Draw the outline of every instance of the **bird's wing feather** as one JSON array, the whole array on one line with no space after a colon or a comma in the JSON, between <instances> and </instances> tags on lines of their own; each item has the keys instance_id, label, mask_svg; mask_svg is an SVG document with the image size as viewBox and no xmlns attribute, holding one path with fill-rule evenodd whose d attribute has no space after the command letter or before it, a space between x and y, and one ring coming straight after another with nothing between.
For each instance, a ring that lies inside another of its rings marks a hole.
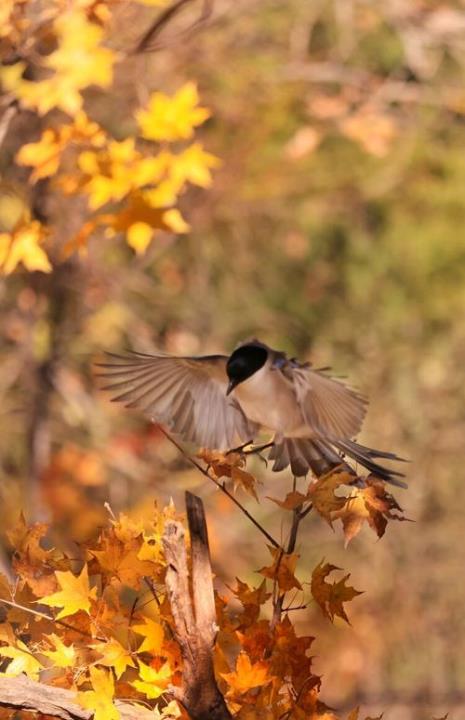
<instances>
[{"instance_id":1,"label":"bird's wing feather","mask_svg":"<svg viewBox=\"0 0 465 720\"><path fill-rule=\"evenodd\" d=\"M323 436L338 439L351 439L359 433L366 411L367 401L360 394L348 387L344 383L308 366L304 366L297 368L293 368L287 376L291 376L297 399L301 407L306 422L314 431Z\"/></svg>"},{"instance_id":2,"label":"bird's wing feather","mask_svg":"<svg viewBox=\"0 0 465 720\"><path fill-rule=\"evenodd\" d=\"M154 356L137 353L131 353L125 356L109 355L109 362L98 364L101 369L99 376L110 382L102 388L113 393L112 400L125 402L127 406L140 409L151 419L167 426L169 430L200 446L220 450L228 449L253 439L259 427L248 420L235 400L226 394L228 380L226 370L227 356L218 355L201 357L177 357L161 354Z\"/></svg>"}]
</instances>

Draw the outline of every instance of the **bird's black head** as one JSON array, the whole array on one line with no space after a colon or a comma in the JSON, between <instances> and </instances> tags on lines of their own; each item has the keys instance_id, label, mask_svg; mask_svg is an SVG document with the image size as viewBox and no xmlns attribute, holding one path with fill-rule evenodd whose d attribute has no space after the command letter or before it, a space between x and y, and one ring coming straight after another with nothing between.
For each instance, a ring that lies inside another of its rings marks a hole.
<instances>
[{"instance_id":1,"label":"bird's black head","mask_svg":"<svg viewBox=\"0 0 465 720\"><path fill-rule=\"evenodd\" d=\"M226 368L229 380L227 395L239 384L250 377L264 365L268 356L267 350L264 346L252 343L241 346L233 352L228 360Z\"/></svg>"}]
</instances>

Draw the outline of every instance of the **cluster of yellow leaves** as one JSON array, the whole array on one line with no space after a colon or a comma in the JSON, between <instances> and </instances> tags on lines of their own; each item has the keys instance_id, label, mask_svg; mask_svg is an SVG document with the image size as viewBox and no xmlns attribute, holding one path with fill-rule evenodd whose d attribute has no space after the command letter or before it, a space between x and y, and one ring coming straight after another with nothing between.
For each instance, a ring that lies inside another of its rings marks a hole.
<instances>
[{"instance_id":1,"label":"cluster of yellow leaves","mask_svg":"<svg viewBox=\"0 0 465 720\"><path fill-rule=\"evenodd\" d=\"M72 6L67 10L57 10L51 26L57 45L56 50L40 59L39 67L47 75L38 82L24 79L23 75L27 65L23 61L2 69L1 79L5 90L14 94L23 106L36 111L42 116L55 107L71 115L81 109L83 102L82 91L90 85L98 85L105 88L111 84L113 77L113 66L117 58L113 51L102 46L105 31L97 23L89 21L84 7Z\"/></svg>"},{"instance_id":2,"label":"cluster of yellow leaves","mask_svg":"<svg viewBox=\"0 0 465 720\"><path fill-rule=\"evenodd\" d=\"M5 609L5 620L0 626L0 657L4 659L2 668L4 676L13 677L24 673L33 680L41 679L52 685L74 689L78 700L83 707L93 711L95 720L119 720L120 713L114 701L119 695L133 702L155 700L165 692L169 684L178 683L181 660L179 649L171 639L170 616L164 589L165 562L161 548L161 538L166 520L177 518L173 506L155 512L148 523L122 516L103 529L99 538L80 547L78 561L55 549L43 549L47 525L38 523L29 528L22 517L8 536L14 550L13 568L18 579L12 587L3 577L0 582L0 601ZM172 718L180 713L171 706ZM169 717L160 710L158 717Z\"/></svg>"},{"instance_id":3,"label":"cluster of yellow leaves","mask_svg":"<svg viewBox=\"0 0 465 720\"><path fill-rule=\"evenodd\" d=\"M55 0L45 9L35 11L40 21L40 36L48 38L47 43L37 43L28 64L22 60L0 70L0 81L4 90L21 106L44 116L57 109L71 116L68 122L57 123L56 115L50 115L50 125L45 127L39 139L20 148L16 158L17 164L31 168L30 180L32 184L47 178L53 192L71 196L82 195L87 199L88 211L80 230L62 244L58 258L78 249L84 250L91 235L99 231L111 236L120 233L125 235L128 243L137 253L144 253L158 229L183 234L190 229L176 205L189 184L206 188L211 184L211 171L220 162L197 142L191 142L197 127L207 120L211 112L200 105L196 84L188 82L172 95L153 91L145 107L134 110L132 119L133 133L123 139L117 139L83 112L84 93L91 85L110 92L114 64L120 59L115 51L105 45L114 5L107 0L81 2L65 5L59 0ZM51 271L51 265L44 248L45 230L39 223L22 221L18 226L0 236L0 270L10 273L21 263L29 270ZM21 4L27 6L32 0L12 0L2 12L9 23ZM144 0L147 4L163 6L163 0ZM26 37L30 37L31 30L26 19L23 28Z\"/></svg>"}]
</instances>

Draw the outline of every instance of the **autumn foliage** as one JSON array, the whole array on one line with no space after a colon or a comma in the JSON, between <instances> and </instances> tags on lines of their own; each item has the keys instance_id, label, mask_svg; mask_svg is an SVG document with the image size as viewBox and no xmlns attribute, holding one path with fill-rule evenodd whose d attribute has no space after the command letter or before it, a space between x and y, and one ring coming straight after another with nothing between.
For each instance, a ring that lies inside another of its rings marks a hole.
<instances>
[{"instance_id":1,"label":"autumn foliage","mask_svg":"<svg viewBox=\"0 0 465 720\"><path fill-rule=\"evenodd\" d=\"M9 537L13 554L14 585L3 578L0 603L4 606L0 654L4 658L3 675L12 678L24 673L30 678L75 691L77 702L94 712L96 720L121 717L114 703L117 698L153 707L153 718L183 717L183 710L172 698L172 688L181 682L182 661L179 648L173 638L173 619L165 588L166 563L161 539L167 522L181 519L173 505L161 509L154 505L149 520L123 515L110 519L94 541L79 544L73 556L48 546L46 524L27 526L22 516ZM297 634L289 615L294 607L306 607L313 598L329 621L338 617L349 623L346 605L361 593L348 584L349 575L332 580L338 568L322 559L309 578L300 576L295 542L291 545L270 545L271 563L257 571L264 577L253 586L238 579L227 595L216 593L218 631L214 659L217 681L233 715L244 720L298 718L337 717L319 698L321 682L312 669L311 646L314 638ZM349 541L366 520L380 536L384 531L386 520L401 510L379 481L369 481L361 488L353 485L354 477L337 472L310 484L307 494L292 491L282 500L274 500L292 515L295 529L312 508L329 523L340 519ZM215 482L228 480L231 493L238 482L250 493L257 480L244 469L244 457L239 454L225 455L202 453L202 472ZM333 491L345 486L346 494L336 496Z\"/></svg>"},{"instance_id":2,"label":"autumn foliage","mask_svg":"<svg viewBox=\"0 0 465 720\"><path fill-rule=\"evenodd\" d=\"M83 94L90 86L105 89L111 87L115 65L123 59L119 53L105 46L105 33L112 20L111 3L88 1L68 5L57 1L32 17L28 12L29 2L11 0L1 11L5 21L1 30L8 39L19 33L15 43L27 43L27 55L30 61L17 61L2 67L0 81L8 101L45 119L37 141L24 144L16 154L16 163L30 170L29 180L32 185L45 180L50 181L57 195L81 197L88 207L87 216L75 233L57 248L52 228L45 223L33 218L26 204L20 210L9 232L0 233L0 266L7 275L22 263L28 270L52 271L53 256L58 263L77 250L84 251L90 236L101 233L111 236L122 234L136 253L143 253L158 230L184 234L190 227L176 206L188 184L207 188L211 181L211 169L219 164L218 159L206 151L201 143L193 140L195 129L209 117L209 111L201 106L195 82L188 82L171 96L158 92L152 93L140 107L134 108L131 132L123 139L113 137L84 110ZM164 2L147 3L162 6Z\"/></svg>"},{"instance_id":3,"label":"autumn foliage","mask_svg":"<svg viewBox=\"0 0 465 720\"><path fill-rule=\"evenodd\" d=\"M0 270L6 277L21 270L51 274L71 257L84 256L90 243L102 238L124 242L141 257L159 233L184 234L190 228L179 207L188 187L208 188L220 161L196 136L209 117L194 80L183 81L173 93L152 91L131 109L131 121L119 136L98 120L98 97L111 91L116 70L132 50L113 47L110 33L118 2L107 0L35 3L31 0L4 0L0 9L0 32L5 59L0 75L6 109L1 120L2 138L18 114L34 117L35 137L23 143L14 156L15 167L27 180L27 193L19 194L15 186L4 191L11 199L11 216L0 234ZM154 505L149 515L114 515L110 507L96 537L63 550L53 546L53 530L44 523L27 524L22 514L8 536L12 565L11 577L0 578L0 677L13 679L24 675L49 686L71 690L80 706L92 712L95 720L119 720L122 701L149 712L154 719L188 717L184 708L173 698L181 680L183 664L166 589L167 566L162 540L167 522L183 519L179 508ZM331 475L307 480L305 488L292 485L285 497L270 497L291 529L283 541L276 541L237 498L258 501L257 480L248 470L244 453L202 453L190 462L232 500L263 535L269 550L269 564L249 570L258 572L253 585L238 578L228 593L215 593L218 632L214 654L216 681L232 715L240 720L329 720L337 716L320 698L321 679L314 672L311 656L313 637L300 634L292 622L292 611L317 604L327 619L349 621L348 604L361 593L349 584L349 575L324 558L309 575L299 571L298 529L312 511L349 543L365 524L380 538L390 520L404 520L401 507L377 477L360 478L337 469ZM397 132L394 121L367 105L348 113L349 101L321 96L311 106L312 118L332 121L341 133L378 158L385 155ZM81 477L83 485L98 485L103 471L100 457L69 445L60 449L40 479L52 494L69 473ZM287 157L296 160L312 151L323 138L323 131L304 126L286 146ZM40 201L45 189L57 207L80 209L64 235ZM140 5L162 11L167 4L162 0L139 0ZM71 514L80 502L71 502Z\"/></svg>"}]
</instances>

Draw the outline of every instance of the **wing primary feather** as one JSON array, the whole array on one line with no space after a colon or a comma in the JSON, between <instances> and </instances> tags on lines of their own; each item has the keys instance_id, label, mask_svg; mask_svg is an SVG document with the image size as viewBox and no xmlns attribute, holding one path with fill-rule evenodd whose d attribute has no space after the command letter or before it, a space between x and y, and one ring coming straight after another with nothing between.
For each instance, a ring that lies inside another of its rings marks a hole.
<instances>
[{"instance_id":1,"label":"wing primary feather","mask_svg":"<svg viewBox=\"0 0 465 720\"><path fill-rule=\"evenodd\" d=\"M130 388L125 392L113 398L112 397L112 402L124 402L128 399L131 399L131 394L134 402L137 402L145 396L145 393L138 397L134 397L139 391L149 386L149 392L159 387L169 380L175 375L177 375L176 369L175 369L161 377L153 377L152 372L147 380L146 379L141 383Z\"/></svg>"},{"instance_id":2,"label":"wing primary feather","mask_svg":"<svg viewBox=\"0 0 465 720\"><path fill-rule=\"evenodd\" d=\"M161 379L136 398L135 397L127 407L131 408L138 407L145 412L149 411L151 406L154 405L164 397L168 399L169 394L180 382L180 378L178 373L174 372L168 376ZM147 399L152 395L147 404L141 402Z\"/></svg>"}]
</instances>

